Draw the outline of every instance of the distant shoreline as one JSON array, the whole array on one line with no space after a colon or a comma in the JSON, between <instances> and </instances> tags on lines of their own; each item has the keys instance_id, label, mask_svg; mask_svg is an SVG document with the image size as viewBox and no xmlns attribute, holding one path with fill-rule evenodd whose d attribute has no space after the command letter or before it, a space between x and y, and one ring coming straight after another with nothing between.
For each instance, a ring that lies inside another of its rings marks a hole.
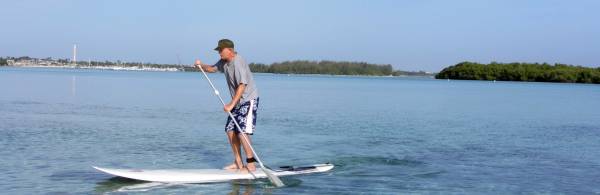
<instances>
[{"instance_id":1,"label":"distant shoreline","mask_svg":"<svg viewBox=\"0 0 600 195\"><path fill-rule=\"evenodd\" d=\"M372 64L364 62L334 61L318 61L296 60L292 61L276 62L271 64L251 63L248 65L252 72L259 73L292 74L309 74L363 76L427 76L432 77L436 74L423 71L410 71L394 70L390 64ZM142 62L121 62L119 59L117 62L105 61L94 61L80 62L82 61L73 62L68 59L61 59L45 58L41 59L24 56L22 57L8 57L4 58L0 57L0 66L25 67L60 68L89 69L93 69L123 71L163 71L174 72L178 71L189 72L197 72L199 70L191 66L186 66L170 64L140 63Z\"/></svg>"},{"instance_id":2,"label":"distant shoreline","mask_svg":"<svg viewBox=\"0 0 600 195\"><path fill-rule=\"evenodd\" d=\"M150 69L143 69L121 68L116 69L112 68L95 68L87 67L65 66L41 66L37 65L25 66L11 66L5 65L7 66L0 66L0 68L4 67L15 68L25 68L38 69L36 68L42 69L46 68L47 69L58 69L81 70L94 70L98 71L133 72L177 72L186 73L199 72L197 71L170 70ZM294 73L278 73L256 72L252 72L259 74L267 74L287 76L313 76L318 77L322 76L327 77L368 77L383 78L406 77L418 77L435 79L433 75L428 75L424 76L420 75L396 75L398 76L390 75L345 75L323 74L312 74L304 73L306 74Z\"/></svg>"},{"instance_id":3,"label":"distant shoreline","mask_svg":"<svg viewBox=\"0 0 600 195\"><path fill-rule=\"evenodd\" d=\"M54 69L52 68L61 69L77 69L100 70L123 71L141 71L162 72L175 72L182 71L176 68L165 68L143 67L129 67L107 66L87 66L65 65L27 65L13 66L8 65L3 67L25 68L49 68Z\"/></svg>"}]
</instances>

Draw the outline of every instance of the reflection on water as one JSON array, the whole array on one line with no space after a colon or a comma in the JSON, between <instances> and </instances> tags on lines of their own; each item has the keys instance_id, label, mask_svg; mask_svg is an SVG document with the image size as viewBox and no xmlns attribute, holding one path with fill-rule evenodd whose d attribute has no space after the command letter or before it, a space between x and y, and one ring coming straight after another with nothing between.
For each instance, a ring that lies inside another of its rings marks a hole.
<instances>
[{"instance_id":1,"label":"reflection on water","mask_svg":"<svg viewBox=\"0 0 600 195\"><path fill-rule=\"evenodd\" d=\"M103 194L117 192L160 192L166 189L174 189L179 188L188 189L194 189L198 192L202 192L214 186L222 185L221 183L211 184L213 183L197 184L175 184L171 183L149 182L142 181L119 177L113 177L101 182L98 182L94 188L95 193ZM230 182L225 182L225 184L229 184L231 191L227 194L234 195L245 195L254 194L258 192L261 194L271 194L276 187L267 180L265 179L257 179L255 180L234 180ZM282 181L286 184L285 188L293 188L301 185L302 181L293 177L281 177Z\"/></svg>"},{"instance_id":2,"label":"reflection on water","mask_svg":"<svg viewBox=\"0 0 600 195\"><path fill-rule=\"evenodd\" d=\"M107 179L107 180L96 183L96 185L94 189L95 192L99 193L114 192L121 191L126 188L131 187L136 188L136 186L143 187L148 184L153 182L147 182L136 180L120 177L114 177Z\"/></svg>"}]
</instances>

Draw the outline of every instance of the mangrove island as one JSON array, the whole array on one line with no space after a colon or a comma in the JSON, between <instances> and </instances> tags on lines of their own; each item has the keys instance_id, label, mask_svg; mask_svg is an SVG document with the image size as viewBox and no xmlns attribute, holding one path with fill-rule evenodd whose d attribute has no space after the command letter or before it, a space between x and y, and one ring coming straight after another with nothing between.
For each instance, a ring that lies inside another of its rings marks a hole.
<instances>
[{"instance_id":1,"label":"mangrove island","mask_svg":"<svg viewBox=\"0 0 600 195\"><path fill-rule=\"evenodd\" d=\"M556 64L552 65L545 63L502 63L492 62L489 64L483 64L472 62L462 62L455 65L445 68L434 77L438 79L477 80L518 81L541 82L585 83L591 83L600 84L600 67L594 68L562 64Z\"/></svg>"}]
</instances>

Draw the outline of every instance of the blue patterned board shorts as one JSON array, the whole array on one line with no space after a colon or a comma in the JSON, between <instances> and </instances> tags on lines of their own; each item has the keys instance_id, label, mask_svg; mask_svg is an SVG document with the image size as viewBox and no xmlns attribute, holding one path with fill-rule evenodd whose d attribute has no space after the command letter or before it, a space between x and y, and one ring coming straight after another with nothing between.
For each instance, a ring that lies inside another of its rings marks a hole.
<instances>
[{"instance_id":1,"label":"blue patterned board shorts","mask_svg":"<svg viewBox=\"0 0 600 195\"><path fill-rule=\"evenodd\" d=\"M243 132L247 134L252 135L255 129L257 113L258 106L259 102L259 98L257 98L252 100L244 102L241 104L239 104L234 108L230 111L238 123ZM240 132L235 125L235 123L230 119L232 118L228 116L227 122L225 126L225 132L234 131L239 134Z\"/></svg>"}]
</instances>

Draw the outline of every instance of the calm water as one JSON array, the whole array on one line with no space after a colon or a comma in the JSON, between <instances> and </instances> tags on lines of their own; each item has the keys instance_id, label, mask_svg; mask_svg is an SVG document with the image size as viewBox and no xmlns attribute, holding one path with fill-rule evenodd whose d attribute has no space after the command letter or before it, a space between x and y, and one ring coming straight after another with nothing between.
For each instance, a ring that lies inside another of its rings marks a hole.
<instances>
[{"instance_id":1,"label":"calm water","mask_svg":"<svg viewBox=\"0 0 600 195\"><path fill-rule=\"evenodd\" d=\"M265 181L241 181L211 184L168 185L115 178L94 170L91 166L134 168L219 168L232 160L223 129L226 117L208 85L200 73L127 72L76 70L0 68L0 192L4 194L83 193L222 194L230 193L309 194L395 194L400 193L435 194L501 194L526 193L600 194L600 85L435 80L424 78L385 78L275 75L255 74L261 98L255 142L255 148L268 166L297 165L330 162L338 166L329 173L283 178L288 187L274 189ZM227 93L222 74L212 74L213 79L222 92Z\"/></svg>"}]
</instances>

